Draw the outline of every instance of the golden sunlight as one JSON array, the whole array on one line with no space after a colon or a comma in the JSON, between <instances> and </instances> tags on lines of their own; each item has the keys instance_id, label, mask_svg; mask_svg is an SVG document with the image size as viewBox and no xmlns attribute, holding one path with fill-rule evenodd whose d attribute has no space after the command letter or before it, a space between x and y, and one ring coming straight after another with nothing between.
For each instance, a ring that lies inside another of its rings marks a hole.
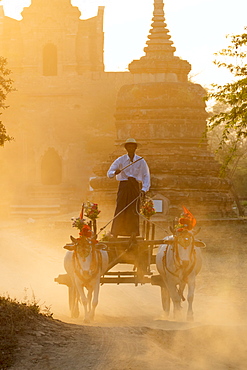
<instances>
[{"instance_id":1,"label":"golden sunlight","mask_svg":"<svg viewBox=\"0 0 247 370\"><path fill-rule=\"evenodd\" d=\"M225 47L227 34L242 33L246 24L245 15L247 11L247 3L242 0L236 0L233 5L231 1L220 0L216 1L212 0L176 0L165 0L164 5L166 22L176 49L176 55L189 61L192 66L191 76L195 82L205 85L212 83L222 83L230 77L213 65L214 53ZM130 62L134 59L139 59L144 53L143 51L152 20L153 0L71 0L72 5L80 8L82 20L93 17L97 14L97 6L105 6L104 24L105 40L105 65L106 71L123 71L127 69ZM31 4L31 0L2 0L0 3L3 7L6 16L21 20L21 13L23 9ZM224 17L222 17L222 9L224 9Z\"/></svg>"}]
</instances>

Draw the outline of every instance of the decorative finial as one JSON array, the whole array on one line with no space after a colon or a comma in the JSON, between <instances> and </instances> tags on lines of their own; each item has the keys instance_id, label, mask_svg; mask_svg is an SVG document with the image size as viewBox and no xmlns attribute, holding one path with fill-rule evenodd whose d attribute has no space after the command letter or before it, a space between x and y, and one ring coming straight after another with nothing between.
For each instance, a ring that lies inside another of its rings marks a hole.
<instances>
[{"instance_id":1,"label":"decorative finial","mask_svg":"<svg viewBox=\"0 0 247 370\"><path fill-rule=\"evenodd\" d=\"M171 41L171 37L167 28L167 24L165 22L164 9L164 5L163 0L154 0L154 8L152 22L150 32L148 36L149 41L146 42L147 46L143 49L146 53L147 57L154 58L160 57L164 57L167 59L172 58L176 48L172 46L173 42Z\"/></svg>"},{"instance_id":2,"label":"decorative finial","mask_svg":"<svg viewBox=\"0 0 247 370\"><path fill-rule=\"evenodd\" d=\"M129 69L131 73L136 74L150 73L153 74L166 74L168 79L184 82L186 82L188 78L187 76L191 69L191 65L186 61L174 56L174 53L176 49L173 45L169 31L165 22L164 9L164 5L163 0L154 0L154 8L152 22L150 32L148 36L147 46L144 49L146 55L137 60L132 61L129 65Z\"/></svg>"}]
</instances>

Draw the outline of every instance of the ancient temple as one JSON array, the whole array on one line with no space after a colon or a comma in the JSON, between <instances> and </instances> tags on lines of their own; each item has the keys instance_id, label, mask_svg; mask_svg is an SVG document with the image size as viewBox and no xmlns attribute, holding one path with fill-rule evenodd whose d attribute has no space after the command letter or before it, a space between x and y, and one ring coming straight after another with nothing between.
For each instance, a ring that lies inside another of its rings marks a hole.
<instances>
[{"instance_id":1,"label":"ancient temple","mask_svg":"<svg viewBox=\"0 0 247 370\"><path fill-rule=\"evenodd\" d=\"M148 161L152 176L151 194L171 213L173 209L181 209L182 203L196 214L227 214L231 207L230 183L218 177L219 165L207 150L207 142L202 140L206 119L205 105L203 99L205 92L201 86L188 81L189 63L174 55L175 50L165 20L162 0L155 0L153 21L143 57L130 63L128 72L104 72L104 38L103 25L104 7L99 7L95 17L82 20L80 10L71 4L71 0L32 0L31 5L23 9L21 21L4 16L3 8L0 4L0 55L7 58L16 90L9 95L7 103L10 107L4 111L2 118L10 135L15 136L15 141L7 145L2 152L0 162L1 176L0 193L5 195L0 201L4 216L9 208L18 213L21 208L25 214L29 214L30 207L38 207L39 211L65 212L71 209L78 209L83 201L91 198L99 204L106 221L112 217L114 208L117 185L116 181L107 179L106 172L111 162L125 150L119 145L129 137L135 137L142 145L138 152ZM96 160L101 163L92 170ZM116 150L112 152L115 137ZM91 188L89 193L89 177ZM112 154L107 158L107 152Z\"/></svg>"},{"instance_id":2,"label":"ancient temple","mask_svg":"<svg viewBox=\"0 0 247 370\"><path fill-rule=\"evenodd\" d=\"M174 56L175 49L165 22L163 0L154 0L153 21L145 50L145 55L138 60L132 61L129 65L129 69L134 78L134 84L127 84L121 87L117 97L115 117L116 133L116 149L105 163L95 169L96 176L91 182L94 192L94 199L106 205L106 209L113 210L117 185L115 180L106 179L106 172L113 159L125 153L121 144L129 137L133 137L142 145L137 153L145 158L149 165L151 173L151 196L163 203L162 207L168 213L175 209L181 210L183 205L190 209L196 216L225 216L230 214L233 202L230 190L231 185L229 181L219 177L220 165L215 161L213 155L207 150L207 140L202 138L206 127L206 115L204 99L205 91L201 86L188 81L188 74L191 68L190 64L186 61Z\"/></svg>"},{"instance_id":3,"label":"ancient temple","mask_svg":"<svg viewBox=\"0 0 247 370\"><path fill-rule=\"evenodd\" d=\"M12 72L11 77L14 81L15 91L9 94L7 103L10 107L3 112L3 121L9 133L15 140L5 146L1 153L0 164L1 179L0 186L0 193L5 195L0 198L0 208L5 216L10 208L11 213L27 215L37 213L46 213L50 209L52 214L79 208L82 201L86 199L89 188L89 178L93 175L92 166L106 148L111 147L114 142L114 118L116 95L122 85L133 82L133 76L128 72L104 72L104 34L103 29L104 7L99 6L96 15L88 19L81 19L81 11L71 4L71 0L32 0L30 6L23 8L21 20L12 19L4 14L4 8L0 4L0 55L7 58L8 67Z\"/></svg>"},{"instance_id":4,"label":"ancient temple","mask_svg":"<svg viewBox=\"0 0 247 370\"><path fill-rule=\"evenodd\" d=\"M22 11L22 15L23 19L20 21L4 16L3 9L0 5L1 54L4 56L9 57L11 70L15 73L23 73L34 76L38 73L44 76L53 76L77 73L80 75L85 72L104 70L103 53L104 42L103 23L104 7L99 7L97 16L84 20L80 19L81 13L77 7L71 5L71 0L53 0L48 2L43 0L32 0L31 5Z\"/></svg>"}]
</instances>

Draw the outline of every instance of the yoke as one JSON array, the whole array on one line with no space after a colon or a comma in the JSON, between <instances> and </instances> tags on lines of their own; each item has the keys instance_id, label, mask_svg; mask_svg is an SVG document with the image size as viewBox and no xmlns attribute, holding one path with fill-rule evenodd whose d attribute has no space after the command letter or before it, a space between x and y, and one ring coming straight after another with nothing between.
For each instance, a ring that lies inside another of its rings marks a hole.
<instances>
[{"instance_id":1,"label":"yoke","mask_svg":"<svg viewBox=\"0 0 247 370\"><path fill-rule=\"evenodd\" d=\"M147 220L145 220L145 224L143 226L143 233L146 236L138 237L134 241L129 237L119 237L115 239L113 237L108 240L102 240L97 243L95 248L105 250L108 252L109 260L108 268L104 275L101 276L100 284L134 284L134 285L151 283L153 285L157 285L162 286L163 284L159 275L154 275L151 269L151 265L155 263L156 255L155 250L160 244L164 244L164 239L154 239L155 232L154 225ZM66 274L62 274L53 280L60 284L70 286L70 279ZM133 265L128 267L128 269L124 269L124 265ZM67 244L68 248L70 250L71 244ZM150 230L151 228L151 239L149 239ZM117 265L121 265L118 270L116 267Z\"/></svg>"}]
</instances>

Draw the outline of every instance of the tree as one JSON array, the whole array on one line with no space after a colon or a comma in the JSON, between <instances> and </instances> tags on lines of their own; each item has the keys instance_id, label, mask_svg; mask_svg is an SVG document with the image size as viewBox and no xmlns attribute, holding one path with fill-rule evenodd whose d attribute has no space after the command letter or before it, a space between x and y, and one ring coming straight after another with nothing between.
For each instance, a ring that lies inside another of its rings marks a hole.
<instances>
[{"instance_id":1,"label":"tree","mask_svg":"<svg viewBox=\"0 0 247 370\"><path fill-rule=\"evenodd\" d=\"M227 36L231 38L231 44L225 49L223 49L215 55L225 57L225 62L215 60L214 62L217 66L227 68L233 76L234 80L222 86L214 84L212 85L213 89L207 96L207 100L212 99L227 108L211 116L208 121L207 131L213 131L217 126L221 127L222 131L218 147L219 150L229 146L228 154L225 159L223 165L223 169L226 169L229 164L235 157L238 146L247 136L247 33L242 33L244 34Z\"/></svg>"},{"instance_id":2,"label":"tree","mask_svg":"<svg viewBox=\"0 0 247 370\"><path fill-rule=\"evenodd\" d=\"M225 170L224 165L228 160L230 150L235 144L236 139L234 134L230 134L226 143L223 144L221 150L217 150L220 140L221 140L223 127L222 126L218 126L208 133L208 142L210 151L214 152L217 160L222 166L222 171L221 175L226 175L230 179L233 185L236 192L240 198L247 199L247 139L242 139L238 144L235 151L234 156L233 155L230 162Z\"/></svg>"},{"instance_id":3,"label":"tree","mask_svg":"<svg viewBox=\"0 0 247 370\"><path fill-rule=\"evenodd\" d=\"M5 103L8 93L9 93L14 90L13 89L13 82L11 78L8 76L12 73L11 72L6 66L7 66L7 59L0 56L0 110L2 109L6 109L8 107ZM8 135L5 127L1 120L0 123L0 146L4 146L4 142L11 141L13 138ZM2 114L0 111L0 116Z\"/></svg>"}]
</instances>

